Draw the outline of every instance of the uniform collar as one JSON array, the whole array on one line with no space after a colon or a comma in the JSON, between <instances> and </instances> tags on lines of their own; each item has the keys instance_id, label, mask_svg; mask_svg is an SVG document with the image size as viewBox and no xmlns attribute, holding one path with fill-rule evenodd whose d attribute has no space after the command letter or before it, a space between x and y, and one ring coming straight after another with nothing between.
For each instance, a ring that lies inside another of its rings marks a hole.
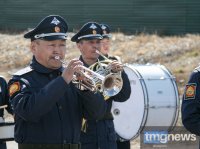
<instances>
[{"instance_id":1,"label":"uniform collar","mask_svg":"<svg viewBox=\"0 0 200 149\"><path fill-rule=\"evenodd\" d=\"M38 72L43 73L50 73L54 71L57 71L62 72L64 68L62 67L58 68L60 69L54 69L56 70L47 68L46 67L37 62L37 61L33 55L33 58L30 64L31 68Z\"/></svg>"},{"instance_id":2,"label":"uniform collar","mask_svg":"<svg viewBox=\"0 0 200 149\"><path fill-rule=\"evenodd\" d=\"M83 59L81 55L79 58L80 61L82 61L84 66L88 68L89 67L90 67ZM97 59L96 63L98 61ZM98 59L99 59L99 58L98 57Z\"/></svg>"}]
</instances>

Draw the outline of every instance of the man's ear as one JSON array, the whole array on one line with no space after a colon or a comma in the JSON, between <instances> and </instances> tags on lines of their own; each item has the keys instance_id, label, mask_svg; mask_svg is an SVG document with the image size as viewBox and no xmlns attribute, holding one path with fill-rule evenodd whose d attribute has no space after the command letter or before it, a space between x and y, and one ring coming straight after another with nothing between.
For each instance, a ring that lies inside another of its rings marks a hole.
<instances>
[{"instance_id":1,"label":"man's ear","mask_svg":"<svg viewBox=\"0 0 200 149\"><path fill-rule=\"evenodd\" d=\"M30 45L30 49L33 54L35 53L37 47L36 46L37 42L36 44L36 41L32 41Z\"/></svg>"},{"instance_id":2,"label":"man's ear","mask_svg":"<svg viewBox=\"0 0 200 149\"><path fill-rule=\"evenodd\" d=\"M81 42L79 42L75 44L77 45L77 46L81 53L82 53L82 51Z\"/></svg>"}]
</instances>

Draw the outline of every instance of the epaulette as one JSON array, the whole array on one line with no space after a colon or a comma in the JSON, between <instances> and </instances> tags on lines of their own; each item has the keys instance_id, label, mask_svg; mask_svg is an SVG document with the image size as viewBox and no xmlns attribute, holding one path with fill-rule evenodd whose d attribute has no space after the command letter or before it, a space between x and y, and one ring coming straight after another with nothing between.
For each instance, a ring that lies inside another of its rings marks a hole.
<instances>
[{"instance_id":1,"label":"epaulette","mask_svg":"<svg viewBox=\"0 0 200 149\"><path fill-rule=\"evenodd\" d=\"M200 72L200 66L196 67L193 71L194 72Z\"/></svg>"},{"instance_id":2,"label":"epaulette","mask_svg":"<svg viewBox=\"0 0 200 149\"><path fill-rule=\"evenodd\" d=\"M13 74L15 76L20 76L28 73L34 70L29 66L27 67L26 67L20 70Z\"/></svg>"}]
</instances>

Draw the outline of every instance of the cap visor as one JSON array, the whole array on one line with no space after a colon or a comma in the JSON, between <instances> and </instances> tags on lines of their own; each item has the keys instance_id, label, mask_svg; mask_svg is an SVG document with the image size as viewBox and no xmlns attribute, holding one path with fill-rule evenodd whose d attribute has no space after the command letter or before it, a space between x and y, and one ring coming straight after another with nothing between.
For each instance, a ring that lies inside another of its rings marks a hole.
<instances>
[{"instance_id":1,"label":"cap visor","mask_svg":"<svg viewBox=\"0 0 200 149\"><path fill-rule=\"evenodd\" d=\"M66 40L68 38L65 36L48 36L44 37L41 39L49 41L58 40Z\"/></svg>"},{"instance_id":2,"label":"cap visor","mask_svg":"<svg viewBox=\"0 0 200 149\"><path fill-rule=\"evenodd\" d=\"M34 29L24 34L24 38L29 39L27 38L32 38L33 35L35 31Z\"/></svg>"},{"instance_id":3,"label":"cap visor","mask_svg":"<svg viewBox=\"0 0 200 149\"><path fill-rule=\"evenodd\" d=\"M100 36L94 36L90 37L86 37L81 39L89 40L98 39L102 39L102 37Z\"/></svg>"}]
</instances>

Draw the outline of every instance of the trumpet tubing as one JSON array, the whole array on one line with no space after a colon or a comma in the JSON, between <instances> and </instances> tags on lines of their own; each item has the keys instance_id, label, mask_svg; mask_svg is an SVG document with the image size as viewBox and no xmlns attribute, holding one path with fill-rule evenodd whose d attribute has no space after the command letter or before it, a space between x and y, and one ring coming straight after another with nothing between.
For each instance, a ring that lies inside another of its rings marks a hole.
<instances>
[{"instance_id":1,"label":"trumpet tubing","mask_svg":"<svg viewBox=\"0 0 200 149\"><path fill-rule=\"evenodd\" d=\"M114 73L112 73L111 65L108 65L113 62L113 61L109 59L103 55L98 51L95 51L99 54L104 57L105 57L105 60L103 61L99 61L94 64L90 66L90 69L97 72L102 75L106 77L105 78L102 82L102 84L100 88L100 91L104 94L105 98L112 96L114 96L120 92L122 88L123 84L123 80L121 76L121 71Z\"/></svg>"},{"instance_id":2,"label":"trumpet tubing","mask_svg":"<svg viewBox=\"0 0 200 149\"><path fill-rule=\"evenodd\" d=\"M87 72L88 72L95 76L101 80L104 80L105 77L95 72L84 66L81 66L83 69L84 70ZM55 59L58 60L63 64L67 65L67 63L62 60L61 60L59 56L55 56Z\"/></svg>"},{"instance_id":3,"label":"trumpet tubing","mask_svg":"<svg viewBox=\"0 0 200 149\"><path fill-rule=\"evenodd\" d=\"M94 79L95 78L97 78L102 81L106 78L105 77L91 70L84 66L81 66L83 70L83 71L78 73L78 72L75 73L72 80L72 84L73 82L76 86L78 88L81 90L82 90L82 86L83 87L89 90L94 92L98 90L96 87L96 81L95 83ZM55 59L60 61L62 64L67 65L67 63L65 61L61 60L59 56L55 56ZM92 75L94 78L93 79L89 74L93 74Z\"/></svg>"},{"instance_id":4,"label":"trumpet tubing","mask_svg":"<svg viewBox=\"0 0 200 149\"><path fill-rule=\"evenodd\" d=\"M81 85L87 89L91 90L92 91L98 91L102 92L105 97L107 96L108 97L118 94L122 87L123 83L122 78L121 79L120 75L111 73L104 76L84 66L81 66L83 70L83 71L75 73L73 78L72 81L75 85L76 84L79 89L81 89L82 88L77 85ZM62 64L67 65L67 63L62 60L61 60L59 56L55 56L55 59L60 61Z\"/></svg>"},{"instance_id":5,"label":"trumpet tubing","mask_svg":"<svg viewBox=\"0 0 200 149\"><path fill-rule=\"evenodd\" d=\"M96 54L97 53L105 59L106 61L111 63L112 62L114 61L110 59L101 53L100 51L96 50ZM128 65L127 64L121 64L123 68L124 67Z\"/></svg>"}]
</instances>

